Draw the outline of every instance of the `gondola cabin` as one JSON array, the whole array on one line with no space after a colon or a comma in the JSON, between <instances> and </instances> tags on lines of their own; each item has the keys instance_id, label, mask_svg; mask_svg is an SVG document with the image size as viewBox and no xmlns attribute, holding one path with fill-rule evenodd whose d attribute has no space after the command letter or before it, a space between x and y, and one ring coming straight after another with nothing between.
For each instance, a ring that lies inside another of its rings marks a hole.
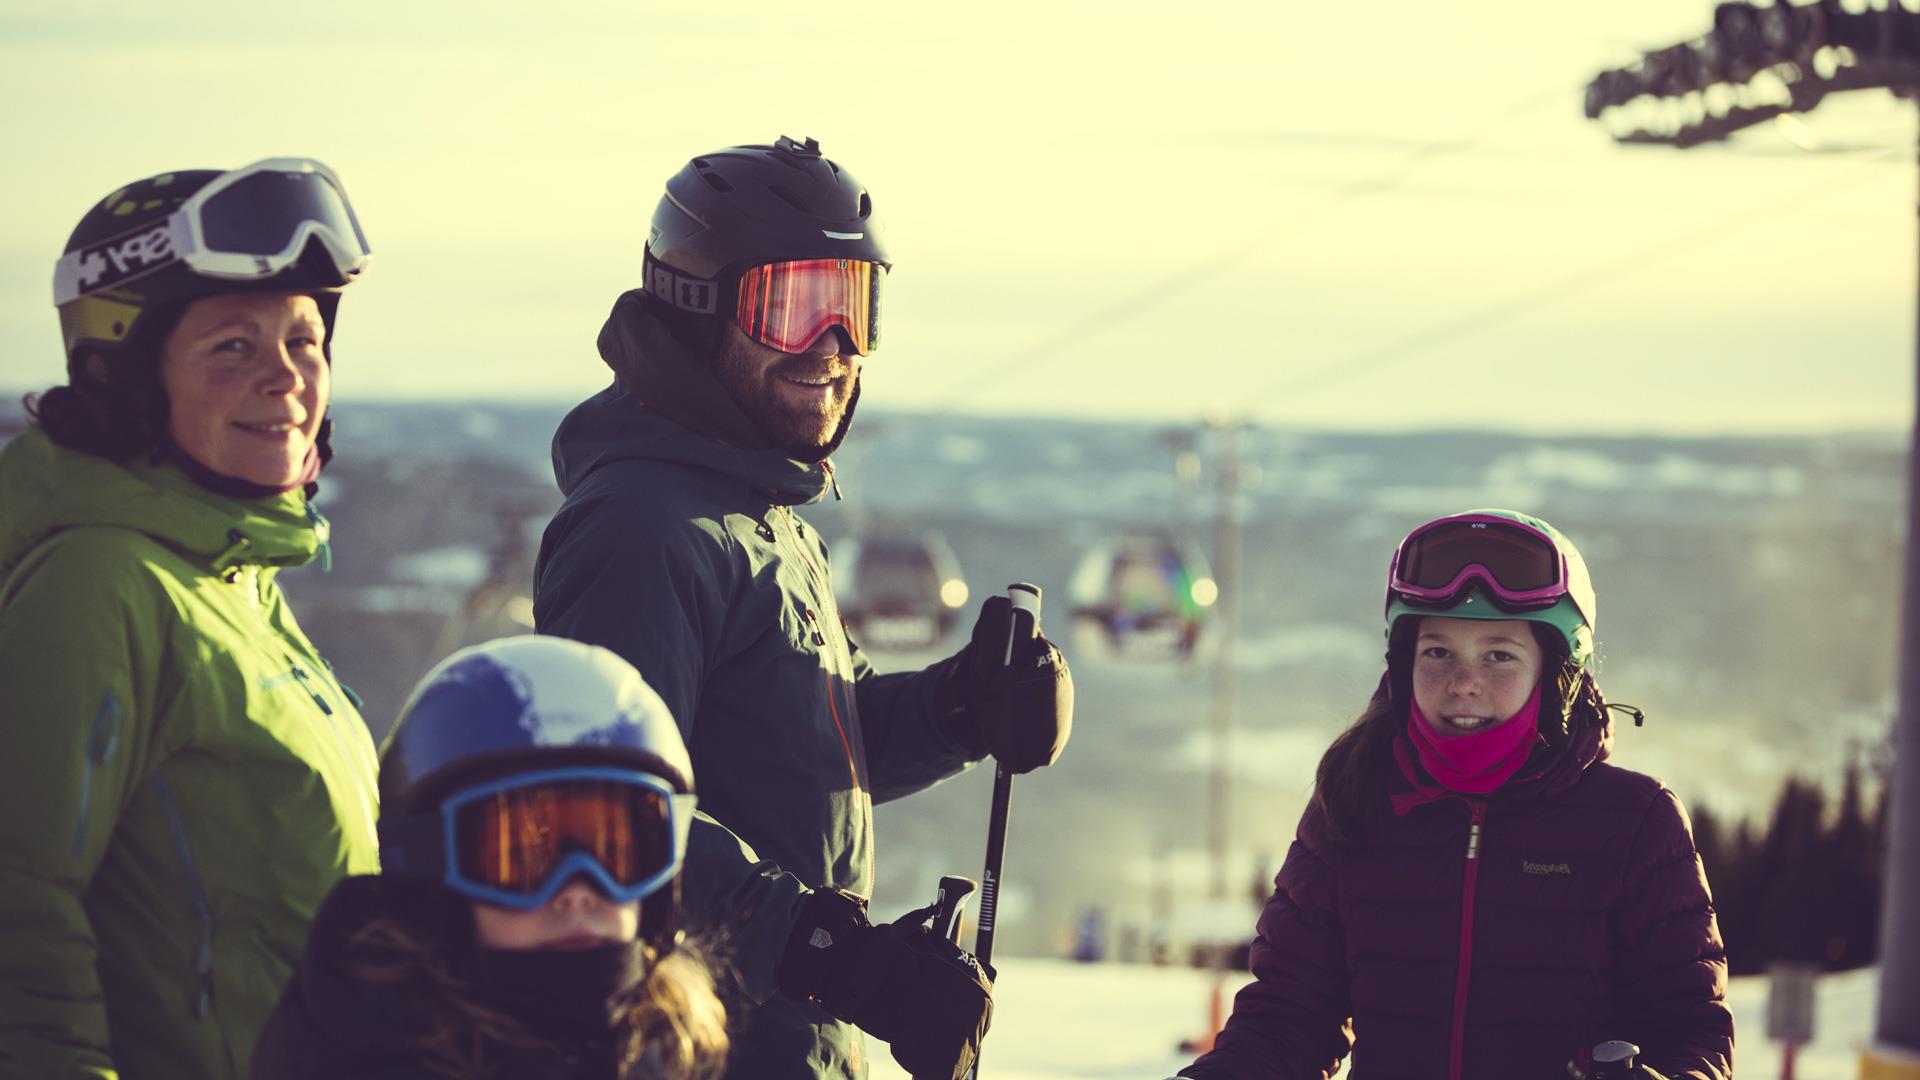
<instances>
[{"instance_id":1,"label":"gondola cabin","mask_svg":"<svg viewBox=\"0 0 1920 1080\"><path fill-rule=\"evenodd\" d=\"M1219 596L1206 559L1195 544L1169 535L1129 535L1093 546L1083 557L1069 582L1077 642L1117 657L1189 659L1198 646L1207 615Z\"/></svg>"},{"instance_id":2,"label":"gondola cabin","mask_svg":"<svg viewBox=\"0 0 1920 1080\"><path fill-rule=\"evenodd\" d=\"M833 572L842 615L852 636L863 648L878 651L909 652L933 648L946 639L970 594L953 551L938 531L919 534L881 534L840 541L833 550Z\"/></svg>"}]
</instances>

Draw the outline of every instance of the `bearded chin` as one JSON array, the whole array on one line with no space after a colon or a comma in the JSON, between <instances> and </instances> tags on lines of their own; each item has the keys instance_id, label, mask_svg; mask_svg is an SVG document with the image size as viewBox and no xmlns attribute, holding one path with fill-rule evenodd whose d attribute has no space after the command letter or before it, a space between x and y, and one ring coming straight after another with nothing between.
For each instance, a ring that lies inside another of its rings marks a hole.
<instances>
[{"instance_id":1,"label":"bearded chin","mask_svg":"<svg viewBox=\"0 0 1920 1080\"><path fill-rule=\"evenodd\" d=\"M844 410L839 423L828 441L823 444L791 445L783 448L791 459L811 464L825 460L838 450L848 431L860 396L860 378L856 375Z\"/></svg>"}]
</instances>

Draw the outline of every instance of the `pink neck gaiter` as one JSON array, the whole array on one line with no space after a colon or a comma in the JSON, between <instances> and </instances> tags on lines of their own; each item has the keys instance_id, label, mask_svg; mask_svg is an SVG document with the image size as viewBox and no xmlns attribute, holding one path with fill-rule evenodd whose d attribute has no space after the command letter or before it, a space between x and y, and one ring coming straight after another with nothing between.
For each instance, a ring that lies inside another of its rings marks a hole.
<instances>
[{"instance_id":1,"label":"pink neck gaiter","mask_svg":"<svg viewBox=\"0 0 1920 1080\"><path fill-rule=\"evenodd\" d=\"M1444 737L1433 733L1415 701L1409 708L1408 735L1424 768L1439 782L1456 793L1485 794L1497 789L1527 760L1537 735L1541 693L1539 686L1513 718L1485 730L1455 737Z\"/></svg>"}]
</instances>

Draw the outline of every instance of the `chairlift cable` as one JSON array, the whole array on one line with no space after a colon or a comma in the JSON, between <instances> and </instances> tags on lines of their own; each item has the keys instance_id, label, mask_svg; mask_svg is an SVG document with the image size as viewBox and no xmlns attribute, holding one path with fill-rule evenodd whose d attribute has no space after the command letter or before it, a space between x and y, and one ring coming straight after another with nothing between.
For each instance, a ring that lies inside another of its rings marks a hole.
<instances>
[{"instance_id":1,"label":"chairlift cable","mask_svg":"<svg viewBox=\"0 0 1920 1080\"><path fill-rule=\"evenodd\" d=\"M1829 178L1793 188L1786 194L1726 215L1697 228L1621 256L1572 271L1541 286L1489 304L1471 312L1402 335L1384 343L1359 349L1312 369L1275 382L1245 396L1243 400L1265 401L1286 394L1290 400L1386 369L1431 350L1506 324L1554 303L1635 274L1684 252L1746 234L1734 226L1769 214L1773 220L1819 205L1807 197L1823 190L1832 193L1854 187L1877 174L1877 169L1859 168L1851 178L1837 182ZM1890 150L1861 163L1877 166L1895 155Z\"/></svg>"},{"instance_id":2,"label":"chairlift cable","mask_svg":"<svg viewBox=\"0 0 1920 1080\"><path fill-rule=\"evenodd\" d=\"M1027 374L1072 353L1072 346L1082 345L1102 332L1160 306L1223 273L1268 244L1276 233L1304 218L1324 221L1323 211L1357 196L1378 195L1402 185L1425 163L1475 150L1507 121L1565 98L1571 91L1557 83L1553 88L1531 92L1497 111L1462 138L1452 137L1420 143L1380 175L1346 184L1306 211L1269 225L1250 239L1219 252L1088 313L1016 352L985 373L970 371L935 397L946 403L926 415L938 416L952 411L956 403L1001 385L1010 377Z\"/></svg>"}]
</instances>

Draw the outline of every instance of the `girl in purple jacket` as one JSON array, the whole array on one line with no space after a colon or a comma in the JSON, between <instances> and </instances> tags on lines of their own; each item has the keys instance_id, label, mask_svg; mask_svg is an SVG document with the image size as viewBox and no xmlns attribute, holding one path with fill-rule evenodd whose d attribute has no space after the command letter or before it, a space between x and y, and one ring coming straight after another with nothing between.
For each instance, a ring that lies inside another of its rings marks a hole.
<instances>
[{"instance_id":1,"label":"girl in purple jacket","mask_svg":"<svg viewBox=\"0 0 1920 1080\"><path fill-rule=\"evenodd\" d=\"M1722 1080L1731 1076L1733 1021L1724 1001L1727 968L1710 895L1681 802L1659 780L1609 764L1611 713L1593 678L1595 599L1585 563L1571 544L1545 521L1508 510L1479 510L1442 518L1415 528L1394 553L1386 598L1387 670L1366 709L1321 758L1313 795L1259 923L1250 955L1255 981L1242 990L1213 1049L1179 1074L1194 1080L1295 1080L1331 1077L1351 1053L1353 1080L1529 1080L1578 1074ZM1631 1070L1592 1063L1593 1047L1616 1039L1640 1048Z\"/></svg>"}]
</instances>

